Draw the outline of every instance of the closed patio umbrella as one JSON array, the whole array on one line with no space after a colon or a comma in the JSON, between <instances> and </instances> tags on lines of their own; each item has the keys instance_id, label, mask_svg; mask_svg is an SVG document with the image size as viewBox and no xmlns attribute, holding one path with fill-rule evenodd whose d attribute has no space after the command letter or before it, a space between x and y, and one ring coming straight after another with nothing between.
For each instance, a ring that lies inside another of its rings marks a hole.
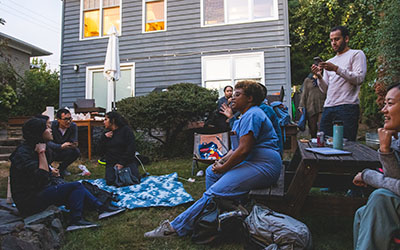
<instances>
[{"instance_id":1,"label":"closed patio umbrella","mask_svg":"<svg viewBox=\"0 0 400 250\"><path fill-rule=\"evenodd\" d=\"M107 106L107 111L114 110L116 109L116 83L120 78L121 74L120 71L119 48L118 33L116 27L113 25L108 32L109 38L104 67L104 75L108 81L108 87L113 94L108 97Z\"/></svg>"}]
</instances>

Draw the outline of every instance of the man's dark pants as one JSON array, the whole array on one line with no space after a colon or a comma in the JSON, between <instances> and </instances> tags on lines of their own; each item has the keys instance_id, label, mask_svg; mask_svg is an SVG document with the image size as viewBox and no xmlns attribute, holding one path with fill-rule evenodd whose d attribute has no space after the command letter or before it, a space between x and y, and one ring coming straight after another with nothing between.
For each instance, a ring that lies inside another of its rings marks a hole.
<instances>
[{"instance_id":1,"label":"man's dark pants","mask_svg":"<svg viewBox=\"0 0 400 250\"><path fill-rule=\"evenodd\" d=\"M360 113L360 109L358 104L343 104L345 105L340 105L332 107L324 107L322 116L320 124L320 131L323 131L325 135L332 136L333 132L333 121L339 120L343 122L343 137L348 139L350 141L355 141L356 139L358 127L358 122Z\"/></svg>"},{"instance_id":2,"label":"man's dark pants","mask_svg":"<svg viewBox=\"0 0 400 250\"><path fill-rule=\"evenodd\" d=\"M56 161L60 161L59 170L61 175L66 170L69 165L73 162L80 156L80 152L78 148L68 148L64 149L58 150L54 152L54 160Z\"/></svg>"}]
</instances>

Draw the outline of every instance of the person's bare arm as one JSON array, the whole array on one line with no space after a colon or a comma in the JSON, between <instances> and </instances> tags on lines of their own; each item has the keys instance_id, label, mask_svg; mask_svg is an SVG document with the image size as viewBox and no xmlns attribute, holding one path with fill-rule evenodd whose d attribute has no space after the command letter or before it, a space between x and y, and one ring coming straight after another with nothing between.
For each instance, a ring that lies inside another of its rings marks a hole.
<instances>
[{"instance_id":1,"label":"person's bare arm","mask_svg":"<svg viewBox=\"0 0 400 250\"><path fill-rule=\"evenodd\" d=\"M45 170L45 171L49 172L49 169L47 160L45 152L46 150L46 144L44 143L39 143L35 145L35 150L38 154L39 162L39 169Z\"/></svg>"},{"instance_id":2,"label":"person's bare arm","mask_svg":"<svg viewBox=\"0 0 400 250\"><path fill-rule=\"evenodd\" d=\"M240 139L238 148L234 151L233 150L232 154L227 161L222 164L218 162L214 163L212 170L217 173L223 173L229 170L233 167L244 161L250 152L255 142L252 131L249 132L249 133L241 137Z\"/></svg>"}]
</instances>

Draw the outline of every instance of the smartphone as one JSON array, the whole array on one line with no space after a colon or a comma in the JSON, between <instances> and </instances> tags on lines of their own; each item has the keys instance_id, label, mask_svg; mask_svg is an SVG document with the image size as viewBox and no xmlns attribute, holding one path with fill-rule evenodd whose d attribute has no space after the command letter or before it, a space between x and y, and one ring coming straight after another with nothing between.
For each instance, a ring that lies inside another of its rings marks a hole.
<instances>
[{"instance_id":1,"label":"smartphone","mask_svg":"<svg viewBox=\"0 0 400 250\"><path fill-rule=\"evenodd\" d=\"M323 62L323 60L319 57L318 56L313 58L314 62L315 65L319 65L320 62Z\"/></svg>"}]
</instances>

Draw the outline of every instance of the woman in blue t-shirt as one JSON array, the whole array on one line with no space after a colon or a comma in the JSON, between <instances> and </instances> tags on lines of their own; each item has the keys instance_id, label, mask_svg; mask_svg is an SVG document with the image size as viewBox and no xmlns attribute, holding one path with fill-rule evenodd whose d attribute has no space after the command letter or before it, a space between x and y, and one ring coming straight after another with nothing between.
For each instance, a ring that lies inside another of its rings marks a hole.
<instances>
[{"instance_id":1,"label":"woman in blue t-shirt","mask_svg":"<svg viewBox=\"0 0 400 250\"><path fill-rule=\"evenodd\" d=\"M242 112L241 118L234 123L232 131L231 142L232 149L220 160L207 168L206 173L206 190L201 198L195 203L171 222L167 220L161 223L159 227L152 231L145 233L145 237L150 238L154 238L174 236L184 236L193 231L194 220L210 197L215 196L233 198L243 197L252 189L268 187L277 181L279 177L282 164L278 145L278 138L270 121L262 110L258 107L264 99L263 92L258 83L254 81L239 81L235 86L235 90L232 101L232 109Z\"/></svg>"}]
</instances>

